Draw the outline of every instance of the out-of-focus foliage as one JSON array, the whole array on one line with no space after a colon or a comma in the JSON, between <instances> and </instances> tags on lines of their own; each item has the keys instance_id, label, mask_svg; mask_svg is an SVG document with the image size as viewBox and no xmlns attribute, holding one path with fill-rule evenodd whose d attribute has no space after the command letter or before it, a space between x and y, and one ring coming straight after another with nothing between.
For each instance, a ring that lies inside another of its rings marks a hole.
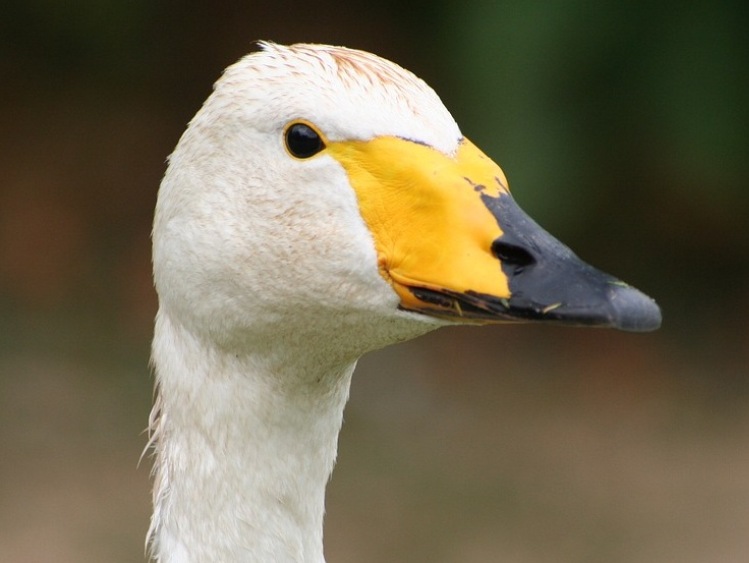
<instances>
[{"instance_id":1,"label":"out-of-focus foliage","mask_svg":"<svg viewBox=\"0 0 749 563\"><path fill-rule=\"evenodd\" d=\"M731 4L707 1L688 3L677 9L661 3L571 2L483 4L455 11L453 73L471 87L455 96L470 123L496 150L503 150L521 166L539 194L538 203L554 202L541 212L556 215L559 205L574 208L553 189L556 170L573 168L565 162L572 161L583 175L606 176L606 171L594 172L604 163L621 161L621 168L659 167L675 180L660 187L667 197L694 198L699 207L746 204L746 150L749 143L749 73L740 71L749 60L749 41L744 20ZM585 176L579 190L592 190ZM498 124L493 131L486 129L486 123ZM578 220L585 220L582 213L573 211Z\"/></svg>"}]
</instances>

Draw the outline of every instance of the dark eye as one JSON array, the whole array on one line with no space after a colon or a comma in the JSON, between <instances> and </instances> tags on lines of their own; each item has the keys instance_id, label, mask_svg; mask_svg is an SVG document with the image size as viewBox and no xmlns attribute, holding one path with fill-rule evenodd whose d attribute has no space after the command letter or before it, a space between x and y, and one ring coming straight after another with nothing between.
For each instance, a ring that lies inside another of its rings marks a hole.
<instances>
[{"instance_id":1,"label":"dark eye","mask_svg":"<svg viewBox=\"0 0 749 563\"><path fill-rule=\"evenodd\" d=\"M286 146L290 154L298 158L303 159L310 158L325 148L325 145L318 132L308 125L303 123L294 123L287 128L285 132L285 138Z\"/></svg>"}]
</instances>

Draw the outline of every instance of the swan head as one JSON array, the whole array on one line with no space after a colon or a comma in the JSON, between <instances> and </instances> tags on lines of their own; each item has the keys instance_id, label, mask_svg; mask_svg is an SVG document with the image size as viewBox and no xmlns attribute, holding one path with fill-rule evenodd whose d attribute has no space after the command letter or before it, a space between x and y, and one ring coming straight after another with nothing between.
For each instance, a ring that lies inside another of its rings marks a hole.
<instances>
[{"instance_id":1,"label":"swan head","mask_svg":"<svg viewBox=\"0 0 749 563\"><path fill-rule=\"evenodd\" d=\"M511 197L503 171L465 137L434 91L417 77L393 63L361 51L318 45L281 46L263 42L260 49L227 69L177 145L160 189L153 232L155 282L162 312L199 335L231 348L261 339L307 339L313 333L357 354L454 322L480 323L536 320L640 330L655 329L660 323L660 311L652 300L614 278L587 265L523 213Z\"/></svg>"}]
</instances>

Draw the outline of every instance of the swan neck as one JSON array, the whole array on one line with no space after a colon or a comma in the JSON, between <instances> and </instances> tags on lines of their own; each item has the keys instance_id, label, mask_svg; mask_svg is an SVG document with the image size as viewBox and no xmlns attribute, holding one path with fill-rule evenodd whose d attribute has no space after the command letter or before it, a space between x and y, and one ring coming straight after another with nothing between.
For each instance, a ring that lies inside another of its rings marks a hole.
<instances>
[{"instance_id":1,"label":"swan neck","mask_svg":"<svg viewBox=\"0 0 749 563\"><path fill-rule=\"evenodd\" d=\"M157 318L153 349L158 395L151 421L152 440L155 454L154 512L149 536L154 556L161 563L214 562L223 561L324 563L322 539L325 488L334 465L343 410L348 397L353 362L336 365L288 364L269 360L267 354L223 350L174 323L161 311ZM314 355L292 354L289 357L310 358Z\"/></svg>"}]
</instances>

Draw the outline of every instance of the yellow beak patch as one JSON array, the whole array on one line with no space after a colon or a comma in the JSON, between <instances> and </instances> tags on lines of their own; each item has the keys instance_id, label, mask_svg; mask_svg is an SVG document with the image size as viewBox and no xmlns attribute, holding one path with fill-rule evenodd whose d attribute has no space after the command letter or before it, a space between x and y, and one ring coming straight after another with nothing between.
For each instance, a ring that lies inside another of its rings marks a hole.
<instances>
[{"instance_id":1,"label":"yellow beak patch","mask_svg":"<svg viewBox=\"0 0 749 563\"><path fill-rule=\"evenodd\" d=\"M374 238L380 272L399 295L403 309L422 310L428 305L414 295L413 289L424 289L438 292L463 293L470 291L502 298L510 298L509 282L501 267L501 263L492 253L492 243L502 235L498 222L481 199L482 193L495 198L508 191L506 178L499 166L466 139L462 140L455 155L451 157L424 144L396 137L382 137L367 141L330 142L326 151L343 166L357 195L362 216ZM455 302L428 303L430 309L448 309L452 315L460 316L460 304Z\"/></svg>"}]
</instances>

